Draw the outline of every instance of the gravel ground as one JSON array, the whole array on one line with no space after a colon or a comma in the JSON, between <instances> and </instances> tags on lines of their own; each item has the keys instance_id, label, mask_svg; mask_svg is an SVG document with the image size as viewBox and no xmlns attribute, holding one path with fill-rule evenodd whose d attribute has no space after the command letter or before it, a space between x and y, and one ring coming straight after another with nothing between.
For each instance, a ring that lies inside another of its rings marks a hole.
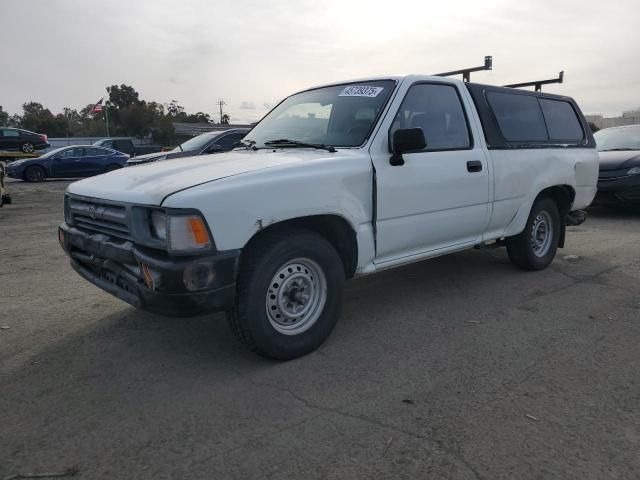
<instances>
[{"instance_id":1,"label":"gravel ground","mask_svg":"<svg viewBox=\"0 0 640 480\"><path fill-rule=\"evenodd\" d=\"M349 282L342 317L332 336L315 354L281 364L248 353L233 338L222 315L177 319L142 313L88 283L73 272L57 242L56 227L62 217L62 195L68 182L51 181L39 185L9 182L15 203L0 210L0 478L18 473L59 472L74 467L82 479L424 478L485 479L640 479L640 212L593 210L586 224L569 230L567 244L547 271L526 273L510 266L504 250L467 251Z\"/></svg>"}]
</instances>

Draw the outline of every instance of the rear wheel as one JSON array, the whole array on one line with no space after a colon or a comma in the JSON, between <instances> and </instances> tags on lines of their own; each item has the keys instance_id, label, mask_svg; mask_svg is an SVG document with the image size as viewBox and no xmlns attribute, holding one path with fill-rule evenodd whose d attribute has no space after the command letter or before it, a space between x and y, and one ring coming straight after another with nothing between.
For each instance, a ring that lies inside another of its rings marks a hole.
<instances>
[{"instance_id":1,"label":"rear wheel","mask_svg":"<svg viewBox=\"0 0 640 480\"><path fill-rule=\"evenodd\" d=\"M33 152L35 149L33 144L29 142L25 142L20 146L20 150L24 153L33 153Z\"/></svg>"},{"instance_id":2,"label":"rear wheel","mask_svg":"<svg viewBox=\"0 0 640 480\"><path fill-rule=\"evenodd\" d=\"M309 231L295 229L268 234L244 254L237 286L236 303L229 315L229 322L236 336L253 351L272 358L283 360L295 358L315 350L331 333L340 314L342 291L345 275L342 261L333 246L321 236Z\"/></svg>"},{"instance_id":3,"label":"rear wheel","mask_svg":"<svg viewBox=\"0 0 640 480\"><path fill-rule=\"evenodd\" d=\"M29 182L40 182L44 181L46 177L44 169L42 167L35 165L27 167L24 173L24 179Z\"/></svg>"},{"instance_id":4,"label":"rear wheel","mask_svg":"<svg viewBox=\"0 0 640 480\"><path fill-rule=\"evenodd\" d=\"M519 267L528 270L540 270L545 268L551 263L557 252L561 228L559 211L556 203L550 197L542 197L535 202L530 213L525 229L518 235L507 239L507 249L510 260Z\"/></svg>"}]
</instances>

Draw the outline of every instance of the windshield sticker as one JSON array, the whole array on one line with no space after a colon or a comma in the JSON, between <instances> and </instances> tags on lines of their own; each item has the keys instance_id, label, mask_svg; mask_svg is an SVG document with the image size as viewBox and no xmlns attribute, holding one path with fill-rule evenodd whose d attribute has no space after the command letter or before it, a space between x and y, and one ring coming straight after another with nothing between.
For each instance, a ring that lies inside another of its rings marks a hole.
<instances>
[{"instance_id":1,"label":"windshield sticker","mask_svg":"<svg viewBox=\"0 0 640 480\"><path fill-rule=\"evenodd\" d=\"M353 85L345 88L338 96L361 97L376 97L385 87L377 87L362 85Z\"/></svg>"}]
</instances>

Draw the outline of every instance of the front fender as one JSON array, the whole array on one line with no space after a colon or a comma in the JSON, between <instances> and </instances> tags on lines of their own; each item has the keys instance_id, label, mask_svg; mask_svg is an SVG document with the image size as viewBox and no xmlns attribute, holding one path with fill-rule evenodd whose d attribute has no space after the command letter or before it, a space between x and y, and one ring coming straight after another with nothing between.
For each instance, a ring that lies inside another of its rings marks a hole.
<instances>
[{"instance_id":1,"label":"front fender","mask_svg":"<svg viewBox=\"0 0 640 480\"><path fill-rule=\"evenodd\" d=\"M297 218L318 215L336 215L346 220L356 233L360 255L363 262L369 257L373 258L372 200L373 176L371 161L367 154L352 154L331 158L310 159L299 163L266 169L224 178L187 189L171 195L164 200L163 206L177 208L196 208L203 213L212 231L216 245L221 250L242 249L258 231L273 224Z\"/></svg>"}]
</instances>

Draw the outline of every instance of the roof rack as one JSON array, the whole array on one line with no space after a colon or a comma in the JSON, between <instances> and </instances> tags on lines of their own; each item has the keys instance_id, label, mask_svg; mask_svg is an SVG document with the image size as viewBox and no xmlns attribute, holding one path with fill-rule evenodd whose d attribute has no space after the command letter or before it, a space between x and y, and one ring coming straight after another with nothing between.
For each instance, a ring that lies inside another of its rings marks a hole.
<instances>
[{"instance_id":1,"label":"roof rack","mask_svg":"<svg viewBox=\"0 0 640 480\"><path fill-rule=\"evenodd\" d=\"M553 79L534 81L530 82L526 82L514 84L504 85L505 87L514 88L528 87L533 86L536 92L542 92L542 85L552 84L559 83L559 84L563 83L564 77L564 71L560 71L558 77Z\"/></svg>"},{"instance_id":2,"label":"roof rack","mask_svg":"<svg viewBox=\"0 0 640 480\"><path fill-rule=\"evenodd\" d=\"M440 76L444 77L447 76L451 76L461 74L463 75L463 81L468 82L470 81L470 73L472 72L488 70L492 70L492 56L484 56L484 66L468 68L446 72L435 74L433 76Z\"/></svg>"}]
</instances>

